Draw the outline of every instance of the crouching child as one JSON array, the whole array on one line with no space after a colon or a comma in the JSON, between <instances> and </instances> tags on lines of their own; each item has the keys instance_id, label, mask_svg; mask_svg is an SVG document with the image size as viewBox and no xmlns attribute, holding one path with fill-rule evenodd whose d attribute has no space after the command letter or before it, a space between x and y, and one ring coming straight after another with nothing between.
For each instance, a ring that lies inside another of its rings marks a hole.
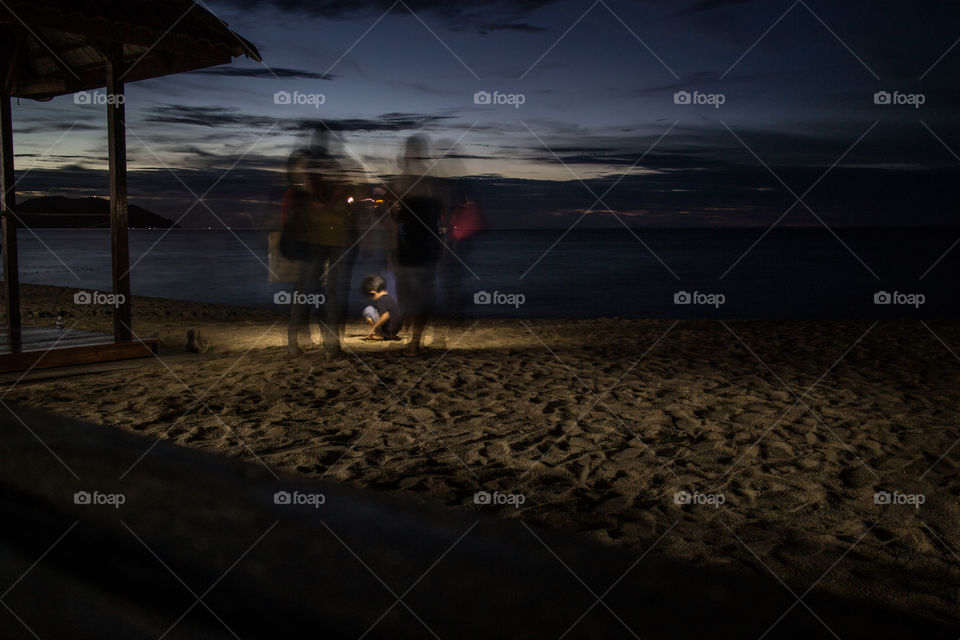
<instances>
[{"instance_id":1,"label":"crouching child","mask_svg":"<svg viewBox=\"0 0 960 640\"><path fill-rule=\"evenodd\" d=\"M386 283L380 275L370 275L362 281L362 292L371 300L371 304L363 310L363 316L368 324L369 328L367 339L376 340L391 340L396 339L402 325L402 315L398 304L386 289Z\"/></svg>"}]
</instances>

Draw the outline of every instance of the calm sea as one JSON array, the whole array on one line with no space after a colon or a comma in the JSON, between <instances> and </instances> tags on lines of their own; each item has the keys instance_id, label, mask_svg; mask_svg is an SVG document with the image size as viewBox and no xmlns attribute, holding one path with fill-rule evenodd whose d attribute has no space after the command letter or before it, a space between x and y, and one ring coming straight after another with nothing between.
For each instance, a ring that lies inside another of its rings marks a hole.
<instances>
[{"instance_id":1,"label":"calm sea","mask_svg":"<svg viewBox=\"0 0 960 640\"><path fill-rule=\"evenodd\" d=\"M574 230L561 238L562 230L489 231L477 237L472 248L460 256L470 270L461 282L456 299L472 315L482 317L831 318L957 316L960 312L960 246L950 249L960 236L960 230L840 230L837 237L825 229L776 229L761 238L764 230L643 230L634 235L626 230ZM275 293L290 287L267 282L266 232L246 230L132 230L131 235L132 286L134 294L251 307L273 307ZM101 230L38 230L36 235L20 230L21 281L86 290L110 291L109 231ZM354 284L376 268L369 255L360 257L354 270ZM351 312L359 312L364 300L356 293Z\"/></svg>"}]
</instances>

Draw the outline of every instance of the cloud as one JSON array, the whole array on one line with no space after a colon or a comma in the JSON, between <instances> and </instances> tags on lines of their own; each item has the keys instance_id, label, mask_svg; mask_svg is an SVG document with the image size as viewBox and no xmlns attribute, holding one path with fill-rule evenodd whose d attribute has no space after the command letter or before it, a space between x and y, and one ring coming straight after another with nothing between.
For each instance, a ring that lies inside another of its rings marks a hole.
<instances>
[{"instance_id":1,"label":"cloud","mask_svg":"<svg viewBox=\"0 0 960 640\"><path fill-rule=\"evenodd\" d=\"M37 134L38 133L45 134L57 131L61 129L66 130L63 124L63 119L57 114L53 114L48 118L44 119L43 123L33 123L23 126L17 126L16 131L17 135ZM87 131L100 132L104 130L103 124L95 123L91 123L75 122L70 128L70 132L78 132ZM38 117L33 120L40 120Z\"/></svg>"},{"instance_id":2,"label":"cloud","mask_svg":"<svg viewBox=\"0 0 960 640\"><path fill-rule=\"evenodd\" d=\"M526 23L491 23L478 26L478 32L485 35L490 32L501 31L510 31L530 33L548 31L544 28Z\"/></svg>"},{"instance_id":3,"label":"cloud","mask_svg":"<svg viewBox=\"0 0 960 640\"><path fill-rule=\"evenodd\" d=\"M245 113L241 109L233 107L178 105L168 104L155 107L143 118L146 122L169 124L192 125L213 128L239 128L264 131L272 127L279 133L295 132L311 128L321 121L299 118L276 118ZM422 129L438 125L456 116L444 115L393 112L380 115L375 118L333 118L322 120L330 130L346 132L401 131Z\"/></svg>"},{"instance_id":4,"label":"cloud","mask_svg":"<svg viewBox=\"0 0 960 640\"><path fill-rule=\"evenodd\" d=\"M365 14L378 13L382 14L397 3L393 0L228 0L232 4L243 9L254 9L264 7L270 7L287 12L302 12L312 15L333 18L347 18ZM558 0L482 0L465 4L460 0L406 0L405 4L412 10L416 12L432 13L445 16L461 16L476 12L498 11L511 14L527 14L554 3Z\"/></svg>"},{"instance_id":5,"label":"cloud","mask_svg":"<svg viewBox=\"0 0 960 640\"><path fill-rule=\"evenodd\" d=\"M506 30L529 33L543 31L543 28L516 21L542 8L559 3L559 0L481 0L464 4L461 0L405 0L403 6L391 0L223 0L242 10L267 9L287 13L296 13L328 19L348 19L380 16L392 8L392 13L403 15L411 11L420 16L428 15L440 18L448 27L460 30L478 30L482 33L499 30Z\"/></svg>"},{"instance_id":6,"label":"cloud","mask_svg":"<svg viewBox=\"0 0 960 640\"><path fill-rule=\"evenodd\" d=\"M748 3L754 0L699 0L689 7L676 13L675 15L687 15L706 12L727 7Z\"/></svg>"},{"instance_id":7,"label":"cloud","mask_svg":"<svg viewBox=\"0 0 960 640\"><path fill-rule=\"evenodd\" d=\"M280 122L283 127L282 121L274 118L243 113L239 108L230 107L175 105L157 105L144 117L144 121L156 123L193 125L216 128L237 127L266 130ZM291 121L287 126L293 126Z\"/></svg>"},{"instance_id":8,"label":"cloud","mask_svg":"<svg viewBox=\"0 0 960 640\"><path fill-rule=\"evenodd\" d=\"M278 67L247 67L221 66L189 72L195 74L216 75L232 77L278 79L299 78L308 79L333 80L336 76L332 74L317 73L303 70Z\"/></svg>"},{"instance_id":9,"label":"cloud","mask_svg":"<svg viewBox=\"0 0 960 640\"><path fill-rule=\"evenodd\" d=\"M375 131L398 131L424 129L434 125L438 125L456 116L448 115L414 114L408 113L389 113L382 115L375 119L357 118L335 119L328 119L323 121L331 130L348 132Z\"/></svg>"}]
</instances>

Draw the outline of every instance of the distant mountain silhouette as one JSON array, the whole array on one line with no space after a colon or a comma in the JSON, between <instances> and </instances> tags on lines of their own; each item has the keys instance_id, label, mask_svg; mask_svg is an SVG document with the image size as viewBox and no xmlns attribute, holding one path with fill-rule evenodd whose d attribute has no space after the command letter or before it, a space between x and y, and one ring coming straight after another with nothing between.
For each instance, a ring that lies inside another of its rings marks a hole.
<instances>
[{"instance_id":1,"label":"distant mountain silhouette","mask_svg":"<svg viewBox=\"0 0 960 640\"><path fill-rule=\"evenodd\" d=\"M110 228L109 199L94 197L72 198L51 196L31 199L17 204L16 214L24 224L31 228ZM128 208L129 228L180 228L175 222L130 203Z\"/></svg>"}]
</instances>

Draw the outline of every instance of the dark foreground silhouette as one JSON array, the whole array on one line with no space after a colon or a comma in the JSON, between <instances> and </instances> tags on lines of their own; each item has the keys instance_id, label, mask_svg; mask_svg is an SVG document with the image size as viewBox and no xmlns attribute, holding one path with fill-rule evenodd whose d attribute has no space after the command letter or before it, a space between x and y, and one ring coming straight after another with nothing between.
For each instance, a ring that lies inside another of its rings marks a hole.
<instances>
[{"instance_id":1,"label":"dark foreground silhouette","mask_svg":"<svg viewBox=\"0 0 960 640\"><path fill-rule=\"evenodd\" d=\"M333 638L760 638L957 638L957 626L858 599L812 590L801 602L758 564L753 576L705 570L657 556L624 553L487 514L438 507L286 474L277 479L265 466L190 449L13 405L14 415L0 409L0 587L3 591L0 624L3 638L271 638L295 636ZM123 505L92 503L115 494L122 494ZM89 492L92 504L76 504L76 492ZM799 597L807 586L789 585Z\"/></svg>"}]
</instances>

